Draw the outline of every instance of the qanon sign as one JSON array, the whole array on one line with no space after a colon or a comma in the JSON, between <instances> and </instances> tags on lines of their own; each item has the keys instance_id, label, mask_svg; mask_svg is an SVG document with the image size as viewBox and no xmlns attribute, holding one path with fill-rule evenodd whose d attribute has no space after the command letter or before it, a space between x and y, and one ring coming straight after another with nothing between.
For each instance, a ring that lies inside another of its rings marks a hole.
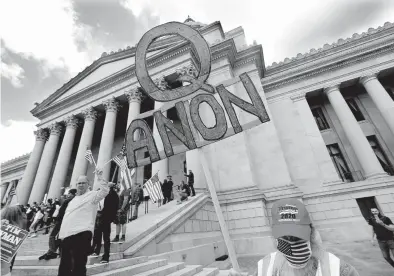
<instances>
[{"instance_id":1,"label":"qanon sign","mask_svg":"<svg viewBox=\"0 0 394 276\"><path fill-rule=\"evenodd\" d=\"M127 162L130 169L152 163L186 151L196 149L231 136L270 120L263 102L254 84L248 75L244 73L232 80L232 85L241 81L250 99L250 103L238 97L226 89L225 85L221 84L215 87L206 83L211 71L211 55L209 45L200 33L187 25L175 21L158 26L145 33L137 45L135 62L136 66L136 76L144 93L153 100L166 103L159 109L143 113L130 123L125 139ZM200 63L199 73L196 78L186 75L180 75L177 80L189 83L189 85L173 89L163 90L159 89L149 76L147 69L146 56L149 46L155 39L166 35L178 35L186 39L195 47ZM207 127L200 116L199 109L202 103L208 104L214 114L216 122L213 127ZM164 150L159 152L152 131L144 119L153 115L163 146ZM237 116L234 105L248 113L254 115L256 119L242 125ZM176 127L173 122L161 113L173 107L176 109L180 122L181 127ZM181 141L181 145L173 146L168 135L168 130ZM146 149L150 155L146 158L138 158L137 150ZM136 137L135 133L145 133L140 137ZM226 113L229 119L230 128L227 123ZM219 97L215 97L216 92Z\"/></svg>"}]
</instances>

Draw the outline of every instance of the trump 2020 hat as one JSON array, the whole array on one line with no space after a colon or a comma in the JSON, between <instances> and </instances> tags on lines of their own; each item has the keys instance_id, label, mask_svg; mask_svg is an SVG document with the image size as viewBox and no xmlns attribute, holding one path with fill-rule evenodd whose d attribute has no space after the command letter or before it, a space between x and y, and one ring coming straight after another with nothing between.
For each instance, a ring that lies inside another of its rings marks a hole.
<instances>
[{"instance_id":1,"label":"trump 2020 hat","mask_svg":"<svg viewBox=\"0 0 394 276\"><path fill-rule=\"evenodd\" d=\"M301 239L309 241L311 234L311 228L310 226L311 222L309 214L307 210L303 204L299 200L295 199L284 199L276 201L273 205L272 210L272 232L275 239L285 236L292 236L297 237Z\"/></svg>"}]
</instances>

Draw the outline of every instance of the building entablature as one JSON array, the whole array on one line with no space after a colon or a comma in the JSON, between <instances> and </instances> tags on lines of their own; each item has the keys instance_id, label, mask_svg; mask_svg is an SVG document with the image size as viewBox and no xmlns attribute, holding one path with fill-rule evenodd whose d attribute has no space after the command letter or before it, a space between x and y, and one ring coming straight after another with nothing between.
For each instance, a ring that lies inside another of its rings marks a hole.
<instances>
[{"instance_id":1,"label":"building entablature","mask_svg":"<svg viewBox=\"0 0 394 276\"><path fill-rule=\"evenodd\" d=\"M308 54L298 54L297 57L290 59L286 57L285 61L278 64L274 63L272 66L268 66L266 72L265 77L261 80L266 92L274 91L283 87L290 86L295 83L302 82L306 79L316 78L320 74L337 70L362 61L378 56L392 53L394 49L394 23L385 23L385 25L376 29L369 29L368 33L356 34L351 38L338 40L338 42L330 45L326 43L321 49L317 50L312 49Z\"/></svg>"},{"instance_id":2,"label":"building entablature","mask_svg":"<svg viewBox=\"0 0 394 276\"><path fill-rule=\"evenodd\" d=\"M23 172L27 164L30 157L30 153L17 157L2 163L1 166L1 176L2 182L5 182L9 177L9 176L13 175L18 172Z\"/></svg>"},{"instance_id":3,"label":"building entablature","mask_svg":"<svg viewBox=\"0 0 394 276\"><path fill-rule=\"evenodd\" d=\"M100 105L102 101L110 97L118 97L124 94L125 90L135 87L139 85L135 75L135 65L132 65L111 76L75 93L60 101L51 103L54 99L50 102L46 102L47 106L38 107L32 110L33 115L41 120L37 127L46 127L56 121L61 121L63 117L71 113L76 115L80 113L87 105L94 106ZM193 65L198 69L198 59L194 50L186 40L184 43L177 45L157 54L153 55L147 59L147 65L151 70L151 74L153 79L173 73L177 70L185 66ZM225 57L233 68L242 66L248 63L255 63L259 71L261 77L263 73L264 63L262 49L261 45L252 46L240 52L236 51L234 40L230 38L222 42L211 47L211 51L213 66Z\"/></svg>"}]
</instances>

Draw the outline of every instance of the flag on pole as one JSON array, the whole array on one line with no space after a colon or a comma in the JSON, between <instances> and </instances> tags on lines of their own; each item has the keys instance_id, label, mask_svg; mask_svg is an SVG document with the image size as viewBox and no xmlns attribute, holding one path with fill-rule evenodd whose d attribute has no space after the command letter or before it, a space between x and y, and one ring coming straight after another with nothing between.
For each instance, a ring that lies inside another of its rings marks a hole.
<instances>
[{"instance_id":1,"label":"flag on pole","mask_svg":"<svg viewBox=\"0 0 394 276\"><path fill-rule=\"evenodd\" d=\"M11 197L16 195L15 183L14 183L9 193L10 198Z\"/></svg>"},{"instance_id":2,"label":"flag on pole","mask_svg":"<svg viewBox=\"0 0 394 276\"><path fill-rule=\"evenodd\" d=\"M132 186L132 179L135 172L135 169L132 170L128 169L127 163L125 155L126 152L125 145L123 145L120 153L112 159L115 163L119 166L121 175L121 181L123 181L125 185L126 188L131 188Z\"/></svg>"},{"instance_id":3,"label":"flag on pole","mask_svg":"<svg viewBox=\"0 0 394 276\"><path fill-rule=\"evenodd\" d=\"M86 150L85 155L85 159L91 164L95 164L94 158L92 154L92 152L89 148L89 150Z\"/></svg>"},{"instance_id":4,"label":"flag on pole","mask_svg":"<svg viewBox=\"0 0 394 276\"><path fill-rule=\"evenodd\" d=\"M143 186L143 188L145 188L147 193L149 194L151 200L155 203L159 200L164 198L161 188L161 185L158 176L158 171L154 176L149 179Z\"/></svg>"},{"instance_id":5,"label":"flag on pole","mask_svg":"<svg viewBox=\"0 0 394 276\"><path fill-rule=\"evenodd\" d=\"M126 161L124 157L121 157L118 155L114 157L113 160L119 167L120 169L120 171L124 171L127 170L127 165Z\"/></svg>"}]
</instances>

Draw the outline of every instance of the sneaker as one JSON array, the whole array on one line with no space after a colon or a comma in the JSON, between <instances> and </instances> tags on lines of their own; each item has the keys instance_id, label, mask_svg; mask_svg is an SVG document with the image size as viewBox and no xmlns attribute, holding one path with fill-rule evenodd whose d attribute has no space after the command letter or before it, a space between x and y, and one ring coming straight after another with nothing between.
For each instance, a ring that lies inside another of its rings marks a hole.
<instances>
[{"instance_id":1,"label":"sneaker","mask_svg":"<svg viewBox=\"0 0 394 276\"><path fill-rule=\"evenodd\" d=\"M120 242L125 242L125 236L122 236L120 240Z\"/></svg>"},{"instance_id":2,"label":"sneaker","mask_svg":"<svg viewBox=\"0 0 394 276\"><path fill-rule=\"evenodd\" d=\"M45 253L45 254L39 257L38 259L41 260L46 259L47 255L47 253Z\"/></svg>"},{"instance_id":3,"label":"sneaker","mask_svg":"<svg viewBox=\"0 0 394 276\"><path fill-rule=\"evenodd\" d=\"M31 238L37 237L37 235L38 234L34 233L30 235L30 239Z\"/></svg>"},{"instance_id":4,"label":"sneaker","mask_svg":"<svg viewBox=\"0 0 394 276\"><path fill-rule=\"evenodd\" d=\"M111 242L119 242L119 237L118 236L114 238Z\"/></svg>"},{"instance_id":5,"label":"sneaker","mask_svg":"<svg viewBox=\"0 0 394 276\"><path fill-rule=\"evenodd\" d=\"M107 260L102 260L101 259L100 264L106 264L110 262Z\"/></svg>"},{"instance_id":6,"label":"sneaker","mask_svg":"<svg viewBox=\"0 0 394 276\"><path fill-rule=\"evenodd\" d=\"M92 253L91 256L95 257L100 256L96 253Z\"/></svg>"}]
</instances>

